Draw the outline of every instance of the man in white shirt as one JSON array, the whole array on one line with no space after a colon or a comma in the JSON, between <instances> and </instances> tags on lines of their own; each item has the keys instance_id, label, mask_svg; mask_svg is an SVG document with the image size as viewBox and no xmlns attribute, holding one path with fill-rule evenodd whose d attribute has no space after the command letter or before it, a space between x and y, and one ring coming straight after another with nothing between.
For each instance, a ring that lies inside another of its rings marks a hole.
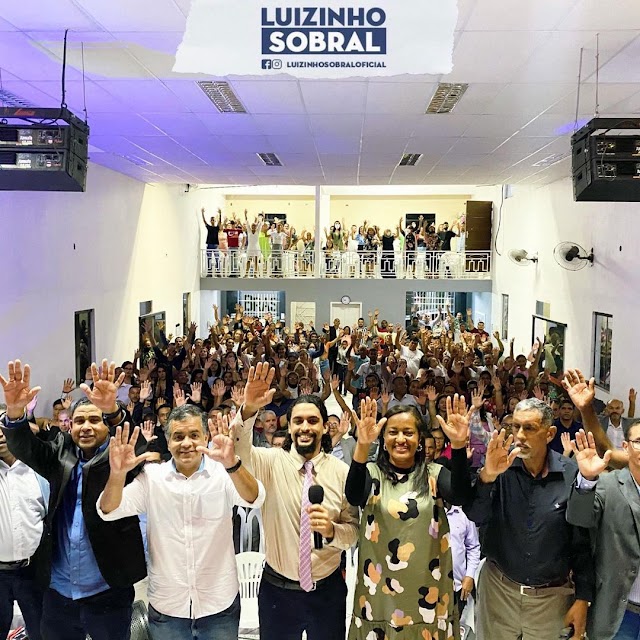
<instances>
[{"instance_id":1,"label":"man in white shirt","mask_svg":"<svg viewBox=\"0 0 640 640\"><path fill-rule=\"evenodd\" d=\"M630 407L629 418L622 417L625 411L624 404L621 399L611 399L607 405L604 416L599 419L601 425L605 431L608 438L616 449L623 449L624 430L630 426L634 421L633 414Z\"/></svg>"},{"instance_id":2,"label":"man in white shirt","mask_svg":"<svg viewBox=\"0 0 640 640\"><path fill-rule=\"evenodd\" d=\"M412 338L409 342L409 346L401 345L400 348L400 354L407 362L407 371L412 378L417 377L420 363L423 353L418 347L418 338Z\"/></svg>"},{"instance_id":3,"label":"man in white shirt","mask_svg":"<svg viewBox=\"0 0 640 640\"><path fill-rule=\"evenodd\" d=\"M41 640L40 625L41 620L43 591L35 582L30 561L40 542L43 531L43 521L48 501L48 483L29 467L14 457L8 449L4 433L0 430L0 638L6 638L11 627L14 599L19 604L29 638L33 640Z\"/></svg>"},{"instance_id":4,"label":"man in white shirt","mask_svg":"<svg viewBox=\"0 0 640 640\"><path fill-rule=\"evenodd\" d=\"M208 449L207 416L197 407L187 404L172 411L167 422L166 435L172 460L160 465L147 465L131 484L124 487L125 474L140 462L144 455L136 457L134 447L140 430L136 427L129 441L128 425L122 430L118 428L110 446L110 478L98 501L98 512L101 518L108 521L135 514L147 513L147 532L149 552L149 623L154 640L237 640L240 614L239 588L232 534L232 510L234 505L257 508L262 505L265 495L263 486L244 468L237 456L226 418L217 417L217 423L209 421L213 449Z\"/></svg>"}]
</instances>

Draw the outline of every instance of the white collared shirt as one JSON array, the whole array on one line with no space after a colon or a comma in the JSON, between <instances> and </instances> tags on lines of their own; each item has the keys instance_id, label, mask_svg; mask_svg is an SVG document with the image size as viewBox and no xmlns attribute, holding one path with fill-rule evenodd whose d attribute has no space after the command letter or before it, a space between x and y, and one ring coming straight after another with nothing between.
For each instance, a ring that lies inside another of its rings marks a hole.
<instances>
[{"instance_id":1,"label":"white collared shirt","mask_svg":"<svg viewBox=\"0 0 640 640\"><path fill-rule=\"evenodd\" d=\"M10 562L24 560L30 558L35 552L41 540L43 529L43 520L46 514L46 504L35 471L17 459L10 468L4 461L0 460L0 562Z\"/></svg>"},{"instance_id":2,"label":"white collared shirt","mask_svg":"<svg viewBox=\"0 0 640 640\"><path fill-rule=\"evenodd\" d=\"M609 418L606 434L615 449L621 449L623 448L622 444L624 440L623 419L621 418L619 426L615 427Z\"/></svg>"},{"instance_id":3,"label":"white collared shirt","mask_svg":"<svg viewBox=\"0 0 640 640\"><path fill-rule=\"evenodd\" d=\"M249 503L242 499L222 464L204 457L204 464L189 479L177 472L173 461L158 464L145 465L142 472L124 489L120 507L105 515L97 504L97 512L103 520L110 521L147 512L147 535L149 555L148 572L149 577L148 594L150 604L160 613L174 617L197 619L218 613L228 608L237 596L239 587L232 533L232 509L234 505L258 508L264 503L265 493L263 485L258 481L259 493L255 503Z\"/></svg>"}]
</instances>

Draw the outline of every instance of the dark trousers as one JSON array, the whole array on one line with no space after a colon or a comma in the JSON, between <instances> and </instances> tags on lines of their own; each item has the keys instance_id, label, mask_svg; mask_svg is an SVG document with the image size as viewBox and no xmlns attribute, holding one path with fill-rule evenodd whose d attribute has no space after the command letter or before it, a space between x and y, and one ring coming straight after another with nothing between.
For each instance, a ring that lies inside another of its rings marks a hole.
<instances>
[{"instance_id":1,"label":"dark trousers","mask_svg":"<svg viewBox=\"0 0 640 640\"><path fill-rule=\"evenodd\" d=\"M74 601L63 596L53 589L48 589L44 595L43 613L41 629L43 640L84 640L88 634L94 640L129 640L132 615L132 605L134 598L134 587L112 588L96 595Z\"/></svg>"},{"instance_id":2,"label":"dark trousers","mask_svg":"<svg viewBox=\"0 0 640 640\"><path fill-rule=\"evenodd\" d=\"M340 381L340 385L338 389L339 393L344 394L345 392L344 386L344 382L346 377L347 366L335 362L333 371L335 375L337 375Z\"/></svg>"},{"instance_id":3,"label":"dark trousers","mask_svg":"<svg viewBox=\"0 0 640 640\"><path fill-rule=\"evenodd\" d=\"M31 574L31 567L23 569L8 571L0 571L0 638L6 638L10 629L13 617L14 601L18 602L30 640L41 640L40 629L42 610L43 591L36 583Z\"/></svg>"},{"instance_id":4,"label":"dark trousers","mask_svg":"<svg viewBox=\"0 0 640 640\"><path fill-rule=\"evenodd\" d=\"M346 633L346 601L347 587L339 569L314 591L310 592L287 590L271 584L262 579L258 596L260 631L260 640L301 640L302 632L306 630L308 640L342 640Z\"/></svg>"}]
</instances>

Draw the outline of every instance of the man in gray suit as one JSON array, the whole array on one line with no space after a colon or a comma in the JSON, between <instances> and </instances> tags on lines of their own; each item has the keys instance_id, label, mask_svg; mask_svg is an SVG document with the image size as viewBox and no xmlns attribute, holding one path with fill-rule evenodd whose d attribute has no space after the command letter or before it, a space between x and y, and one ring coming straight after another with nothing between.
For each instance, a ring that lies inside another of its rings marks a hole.
<instances>
[{"instance_id":1,"label":"man in gray suit","mask_svg":"<svg viewBox=\"0 0 640 640\"><path fill-rule=\"evenodd\" d=\"M573 446L576 461L580 472L568 502L566 517L570 524L593 529L595 539L596 587L595 599L588 616L588 636L598 640L636 640L640 635L640 456L640 421L634 423L626 429L623 447L629 457L629 467L603 475L612 453L608 450L601 458L598 454L593 434L580 431Z\"/></svg>"},{"instance_id":2,"label":"man in gray suit","mask_svg":"<svg viewBox=\"0 0 640 640\"><path fill-rule=\"evenodd\" d=\"M347 465L351 465L353 454L355 448L356 442L352 436L344 437L349 430L351 423L351 418L345 411L341 418L334 414L329 415L327 424L328 428L328 433L332 440L333 449L331 454L339 459L343 460Z\"/></svg>"}]
</instances>

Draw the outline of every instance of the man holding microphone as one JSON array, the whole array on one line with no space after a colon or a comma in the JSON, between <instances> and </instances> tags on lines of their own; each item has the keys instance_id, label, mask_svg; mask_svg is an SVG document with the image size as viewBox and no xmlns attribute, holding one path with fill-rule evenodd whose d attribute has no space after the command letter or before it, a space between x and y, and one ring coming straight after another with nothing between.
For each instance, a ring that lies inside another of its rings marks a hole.
<instances>
[{"instance_id":1,"label":"man holding microphone","mask_svg":"<svg viewBox=\"0 0 640 640\"><path fill-rule=\"evenodd\" d=\"M289 432L283 448L257 448L252 445L253 426L259 409L270 402L275 390L270 387L276 371L266 363L259 363L250 369L245 392L245 401L233 424L236 437L235 450L242 461L265 486L267 496L262 510L265 532L266 561L259 594L259 615L262 640L299 640L305 630L309 640L332 640L345 637L347 589L340 568L341 554L356 542L358 534L358 513L345 499L344 489L349 468L345 463L330 455L331 439L328 433L328 416L325 404L314 395L301 395L288 410ZM314 548L314 532L321 535L322 548ZM321 504L310 503L321 498ZM312 487L320 485L322 492Z\"/></svg>"}]
</instances>

